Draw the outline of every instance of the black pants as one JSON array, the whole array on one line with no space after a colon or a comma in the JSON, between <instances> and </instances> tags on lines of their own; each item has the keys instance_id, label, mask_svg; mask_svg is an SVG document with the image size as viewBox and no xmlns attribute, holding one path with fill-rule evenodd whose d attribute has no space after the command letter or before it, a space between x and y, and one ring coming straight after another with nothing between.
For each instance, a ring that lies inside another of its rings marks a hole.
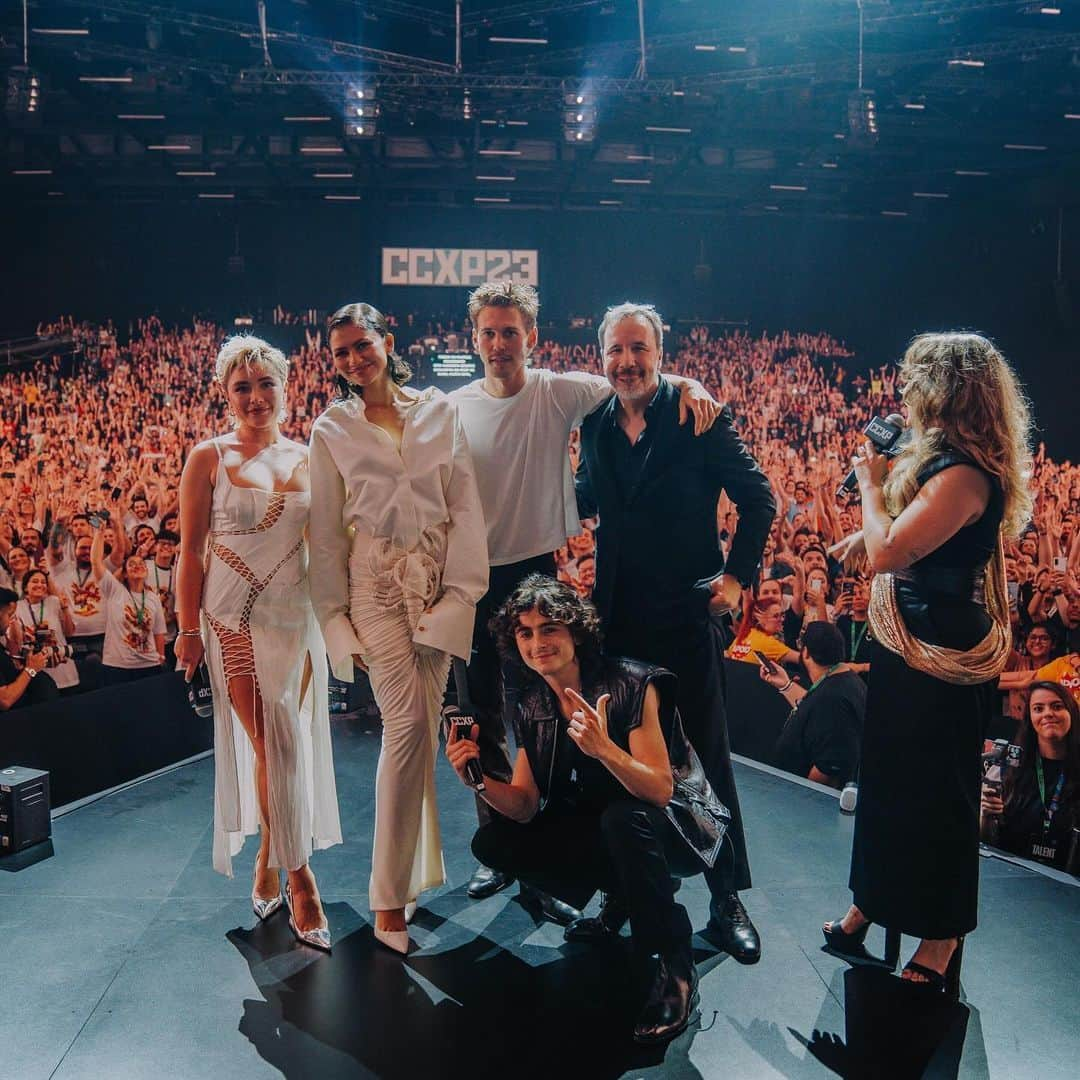
<instances>
[{"instance_id":1,"label":"black pants","mask_svg":"<svg viewBox=\"0 0 1080 1080\"><path fill-rule=\"evenodd\" d=\"M161 674L163 670L162 665L134 668L121 668L102 664L103 685L108 686L124 684Z\"/></svg>"},{"instance_id":2,"label":"black pants","mask_svg":"<svg viewBox=\"0 0 1080 1080\"><path fill-rule=\"evenodd\" d=\"M554 576L556 572L554 554L548 553L515 563L489 567L489 590L477 604L471 657L468 669L468 686L479 729L479 742L482 770L488 775L505 782L509 780L512 770L507 739L507 728L512 719L522 688L520 674L514 668L501 665L493 639L487 628L488 622L523 579L531 573L541 573ZM478 795L476 799L478 820L482 825L499 816Z\"/></svg>"},{"instance_id":3,"label":"black pants","mask_svg":"<svg viewBox=\"0 0 1080 1080\"><path fill-rule=\"evenodd\" d=\"M726 855L704 874L715 905L731 892L750 888L751 882L746 846L731 759L727 728L723 660L719 632L707 618L669 634L655 630L648 621L610 623L605 629L607 655L624 656L657 664L673 672L678 677L678 705L685 732L701 759L706 775L718 798L728 807L732 816L724 847L729 848L734 858Z\"/></svg>"},{"instance_id":4,"label":"black pants","mask_svg":"<svg viewBox=\"0 0 1080 1080\"><path fill-rule=\"evenodd\" d=\"M703 870L705 865L678 833L661 809L640 801L627 799L609 804L599 815L548 807L525 825L499 818L479 828L471 847L480 863L526 881L576 907L583 907L598 889L618 895L628 905L634 948L644 954L671 952L688 946L693 931L685 909L674 900L673 877L691 876Z\"/></svg>"},{"instance_id":5,"label":"black pants","mask_svg":"<svg viewBox=\"0 0 1080 1080\"><path fill-rule=\"evenodd\" d=\"M69 638L69 643L72 647L73 657L79 676L79 691L97 690L102 684L102 656L104 644L104 634Z\"/></svg>"}]
</instances>

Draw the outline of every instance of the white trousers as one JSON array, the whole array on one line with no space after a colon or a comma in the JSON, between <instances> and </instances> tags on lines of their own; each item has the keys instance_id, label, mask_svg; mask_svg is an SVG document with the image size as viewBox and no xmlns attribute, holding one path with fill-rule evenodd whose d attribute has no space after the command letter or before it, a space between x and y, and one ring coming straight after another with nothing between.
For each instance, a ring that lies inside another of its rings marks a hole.
<instances>
[{"instance_id":1,"label":"white trousers","mask_svg":"<svg viewBox=\"0 0 1080 1080\"><path fill-rule=\"evenodd\" d=\"M372 910L396 909L417 898L421 891L444 883L445 875L436 802L434 767L438 744L440 714L451 661L449 654L414 643L412 637L421 613L433 603L440 591L446 548L445 527L427 531L416 548L406 552L385 539L356 535L350 555L350 619L363 648L362 654L382 719L382 740L376 778L374 849L368 900Z\"/></svg>"}]
</instances>

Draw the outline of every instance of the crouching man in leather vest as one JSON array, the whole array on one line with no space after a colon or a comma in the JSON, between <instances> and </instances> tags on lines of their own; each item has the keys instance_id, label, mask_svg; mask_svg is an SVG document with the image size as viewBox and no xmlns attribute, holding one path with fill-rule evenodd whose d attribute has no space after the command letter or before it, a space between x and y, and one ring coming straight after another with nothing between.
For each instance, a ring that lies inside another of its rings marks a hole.
<instances>
[{"instance_id":1,"label":"crouching man in leather vest","mask_svg":"<svg viewBox=\"0 0 1080 1080\"><path fill-rule=\"evenodd\" d=\"M675 901L673 880L701 872L720 858L730 813L715 797L676 710L676 678L663 668L601 654L598 616L592 605L548 576L533 574L518 585L490 624L504 661L520 665L533 677L519 700L514 726L518 749L512 777L508 784L485 775L482 796L501 816L477 830L471 848L482 864L518 877L581 909L598 888L607 895L599 917L578 920L565 931L570 940L596 940L616 934L628 917L635 951L642 957L659 956L649 995L633 1029L637 1042L663 1042L685 1029L697 1004L697 975L691 951L692 927L685 909ZM465 784L467 762L480 759L476 743L463 737L449 742L446 756Z\"/></svg>"}]
</instances>

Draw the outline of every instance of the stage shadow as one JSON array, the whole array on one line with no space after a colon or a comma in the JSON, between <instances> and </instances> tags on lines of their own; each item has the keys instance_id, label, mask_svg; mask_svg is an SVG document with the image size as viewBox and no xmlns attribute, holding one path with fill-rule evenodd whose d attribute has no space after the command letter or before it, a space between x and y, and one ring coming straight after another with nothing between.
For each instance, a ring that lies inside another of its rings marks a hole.
<instances>
[{"instance_id":1,"label":"stage shadow","mask_svg":"<svg viewBox=\"0 0 1080 1080\"><path fill-rule=\"evenodd\" d=\"M688 1058L698 1022L666 1047L638 1048L630 1038L633 1021L644 994L646 972L638 971L623 944L604 949L530 944L528 939L556 940L514 903L504 903L479 933L454 921L453 914L473 915L464 896L445 894L438 900L443 916L421 908L414 923L414 936L424 947L404 960L375 941L370 925L347 904L328 904L327 912L334 935L333 955L321 955L294 942L283 914L251 930L237 929L226 935L247 962L264 1001L246 1000L239 1028L263 1058L286 1077L479 1078L506 1073L517 1077L586 1076L603 1080L663 1063L665 1073L693 1080L702 1076Z\"/></svg>"},{"instance_id":2,"label":"stage shadow","mask_svg":"<svg viewBox=\"0 0 1080 1080\"><path fill-rule=\"evenodd\" d=\"M965 1059L964 1077L973 1080L989 1076L977 1011L963 1003L949 1002L941 995L907 983L880 969L853 967L844 972L845 1037L815 1029L809 1039L789 1028L819 1062L846 1080L875 1080L879 1078L953 1080L960 1076L961 1060Z\"/></svg>"}]
</instances>

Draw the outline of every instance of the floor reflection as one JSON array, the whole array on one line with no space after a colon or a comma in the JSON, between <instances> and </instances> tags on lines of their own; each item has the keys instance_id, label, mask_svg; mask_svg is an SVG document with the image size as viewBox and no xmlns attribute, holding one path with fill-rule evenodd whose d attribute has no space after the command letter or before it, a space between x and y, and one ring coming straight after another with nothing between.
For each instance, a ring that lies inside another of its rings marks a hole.
<instances>
[{"instance_id":1,"label":"floor reflection","mask_svg":"<svg viewBox=\"0 0 1080 1080\"><path fill-rule=\"evenodd\" d=\"M809 1038L792 1031L816 1059L837 1075L852 1080L876 1080L880 1078L952 1080L961 1076L973 1079L989 1076L977 1011L964 1002L950 1002L942 995L908 983L880 969L852 967L843 976L845 1036L815 1029Z\"/></svg>"},{"instance_id":2,"label":"floor reflection","mask_svg":"<svg viewBox=\"0 0 1080 1080\"><path fill-rule=\"evenodd\" d=\"M605 1080L662 1066L664 1076L700 1080L702 1073L689 1061L700 1020L665 1048L639 1048L629 1039L636 1008L644 999L646 973L635 969L629 950L619 945L604 950L568 945L538 949L528 944L538 933L516 904L506 904L480 932L424 908L416 915L414 936L426 946L403 960L375 942L369 924L347 904L329 904L327 912L334 935L333 955L323 956L294 943L283 916L251 930L236 929L227 936L246 961L264 1000L246 1000L239 1028L263 1058L287 1077L476 1077L503 1075L518 1077L584 1076ZM453 911L467 902L447 893L441 906Z\"/></svg>"}]
</instances>

